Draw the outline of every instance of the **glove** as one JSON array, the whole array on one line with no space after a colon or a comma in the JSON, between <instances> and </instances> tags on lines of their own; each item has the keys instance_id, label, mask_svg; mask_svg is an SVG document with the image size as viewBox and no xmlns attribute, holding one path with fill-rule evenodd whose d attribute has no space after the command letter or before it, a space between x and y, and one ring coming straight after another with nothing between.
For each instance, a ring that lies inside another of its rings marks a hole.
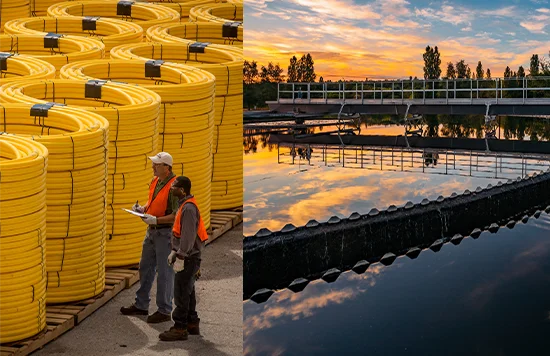
<instances>
[{"instance_id":1,"label":"glove","mask_svg":"<svg viewBox=\"0 0 550 356\"><path fill-rule=\"evenodd\" d=\"M132 205L132 211L140 213L144 213L144 207L140 206L136 201L136 203L133 207Z\"/></svg>"},{"instance_id":2,"label":"glove","mask_svg":"<svg viewBox=\"0 0 550 356\"><path fill-rule=\"evenodd\" d=\"M154 216L147 214L145 214L143 218L142 216L142 219L146 224L151 225L156 225L157 223L157 218Z\"/></svg>"},{"instance_id":3,"label":"glove","mask_svg":"<svg viewBox=\"0 0 550 356\"><path fill-rule=\"evenodd\" d=\"M175 273L181 272L184 268L184 260L182 259L176 258L176 259L173 265L173 269Z\"/></svg>"},{"instance_id":4,"label":"glove","mask_svg":"<svg viewBox=\"0 0 550 356\"><path fill-rule=\"evenodd\" d=\"M174 263L176 259L176 251L171 251L170 255L168 257L167 261L169 266L172 266Z\"/></svg>"}]
</instances>

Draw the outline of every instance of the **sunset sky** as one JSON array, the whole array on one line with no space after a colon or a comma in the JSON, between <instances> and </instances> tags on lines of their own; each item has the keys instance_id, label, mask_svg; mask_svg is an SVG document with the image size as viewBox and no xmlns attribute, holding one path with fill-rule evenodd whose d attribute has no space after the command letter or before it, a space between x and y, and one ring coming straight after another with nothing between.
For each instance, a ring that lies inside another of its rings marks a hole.
<instances>
[{"instance_id":1,"label":"sunset sky","mask_svg":"<svg viewBox=\"0 0 550 356\"><path fill-rule=\"evenodd\" d=\"M515 72L521 64L527 71L531 54L536 53L547 58L550 47L550 0L460 1L390 0L245 0L245 58L266 66L269 61L279 63L286 71L291 55L300 56L305 53L311 53L315 62L316 77L323 76L325 80L338 80L342 78L350 80L406 78L410 76L423 77L423 54L426 46L438 46L441 55L443 76L448 61L455 63L461 59L466 60L473 72L480 59L484 69L490 68L493 77L502 76L504 69L508 64Z\"/></svg>"}]
</instances>

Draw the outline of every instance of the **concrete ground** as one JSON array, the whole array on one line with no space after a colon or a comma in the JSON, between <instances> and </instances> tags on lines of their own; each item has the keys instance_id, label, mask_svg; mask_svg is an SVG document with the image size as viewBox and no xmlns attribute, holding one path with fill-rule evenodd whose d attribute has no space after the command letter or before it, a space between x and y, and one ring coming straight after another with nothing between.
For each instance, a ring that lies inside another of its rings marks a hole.
<instances>
[{"instance_id":1,"label":"concrete ground","mask_svg":"<svg viewBox=\"0 0 550 356\"><path fill-rule=\"evenodd\" d=\"M144 316L124 316L119 313L120 306L128 306L134 302L135 293L139 286L139 282L129 289L123 291L77 326L31 355L35 356L72 355L86 356L109 355L178 355L206 356L243 355L242 268L242 223L204 248L201 269L202 276L196 283L198 313L201 320L201 336L189 336L188 341L164 342L159 340L158 335L173 326L172 322L157 324L147 324ZM156 311L155 299L156 283L152 287L150 313Z\"/></svg>"}]
</instances>

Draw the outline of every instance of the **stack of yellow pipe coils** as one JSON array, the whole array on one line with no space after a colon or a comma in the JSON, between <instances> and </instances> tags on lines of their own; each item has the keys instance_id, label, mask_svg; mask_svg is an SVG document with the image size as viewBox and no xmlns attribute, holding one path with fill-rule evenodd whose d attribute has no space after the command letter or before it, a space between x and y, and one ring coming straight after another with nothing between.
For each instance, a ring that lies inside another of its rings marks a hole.
<instances>
[{"instance_id":1,"label":"stack of yellow pipe coils","mask_svg":"<svg viewBox=\"0 0 550 356\"><path fill-rule=\"evenodd\" d=\"M46 270L45 266L46 218L46 176L48 151L44 145L34 141L8 134L0 134L0 282L0 343L4 343L24 339L42 331L46 325Z\"/></svg>"},{"instance_id":2,"label":"stack of yellow pipe coils","mask_svg":"<svg viewBox=\"0 0 550 356\"><path fill-rule=\"evenodd\" d=\"M189 10L195 6L210 3L225 1L226 0L182 0L152 1L146 0L151 4L170 8L178 12L181 18L185 20L189 17Z\"/></svg>"},{"instance_id":3,"label":"stack of yellow pipe coils","mask_svg":"<svg viewBox=\"0 0 550 356\"><path fill-rule=\"evenodd\" d=\"M61 1L57 0L31 0L31 15L35 17L40 17L47 16L47 10L50 6L55 4Z\"/></svg>"},{"instance_id":4,"label":"stack of yellow pipe coils","mask_svg":"<svg viewBox=\"0 0 550 356\"><path fill-rule=\"evenodd\" d=\"M31 56L25 55L6 53L2 52L0 55L0 85L10 82L15 81L31 79L51 79L55 78L56 69L52 64Z\"/></svg>"},{"instance_id":5,"label":"stack of yellow pipe coils","mask_svg":"<svg viewBox=\"0 0 550 356\"><path fill-rule=\"evenodd\" d=\"M48 17L38 17L34 18L23 18L9 21L5 25L4 31L8 34L33 34L48 35L48 39L45 42L46 47L54 47L58 45L58 36L65 35L72 35L97 38L105 44L106 57L112 47L125 43L141 42L143 38L143 29L138 25L134 23L115 19L87 17L62 17L58 18Z\"/></svg>"},{"instance_id":6,"label":"stack of yellow pipe coils","mask_svg":"<svg viewBox=\"0 0 550 356\"><path fill-rule=\"evenodd\" d=\"M47 287L47 303L58 303L81 300L92 297L103 291L105 284L105 240L107 165L108 121L100 115L79 109L47 104L0 104L0 125L3 131L30 138L41 143L48 148L47 187L46 199L47 209L47 248L46 255ZM32 200L29 206L20 206L19 211L28 211L33 204ZM30 183L25 180L25 185Z\"/></svg>"},{"instance_id":7,"label":"stack of yellow pipe coils","mask_svg":"<svg viewBox=\"0 0 550 356\"><path fill-rule=\"evenodd\" d=\"M23 17L27 17L31 16L31 9L29 0L2 0L0 3L0 32L2 31L5 23L11 20Z\"/></svg>"},{"instance_id":8,"label":"stack of yellow pipe coils","mask_svg":"<svg viewBox=\"0 0 550 356\"><path fill-rule=\"evenodd\" d=\"M0 52L18 53L24 54L38 58L54 65L57 71L64 65L74 61L90 59L100 59L104 58L105 52L105 46L97 39L72 36L66 36L59 38L58 44L58 48L45 48L44 43L44 36L36 34L29 34L9 35L5 34L0 36Z\"/></svg>"},{"instance_id":9,"label":"stack of yellow pipe coils","mask_svg":"<svg viewBox=\"0 0 550 356\"><path fill-rule=\"evenodd\" d=\"M168 43L166 42L185 42L190 41L207 42L217 44L237 46L243 48L243 25L237 22L220 23L210 22L191 22L189 23L167 24L154 26L148 29L146 34L148 41Z\"/></svg>"},{"instance_id":10,"label":"stack of yellow pipe coils","mask_svg":"<svg viewBox=\"0 0 550 356\"><path fill-rule=\"evenodd\" d=\"M216 210L241 206L243 202L242 153L242 94L242 68L243 58L231 51L224 50L224 46L215 46L197 47L198 43L190 42L186 43L142 43L117 46L111 50L111 59L151 59L182 63L206 70L215 75L216 79L215 120L213 143L213 156L211 204L211 209Z\"/></svg>"},{"instance_id":11,"label":"stack of yellow pipe coils","mask_svg":"<svg viewBox=\"0 0 550 356\"><path fill-rule=\"evenodd\" d=\"M211 73L196 68L175 63L162 63L155 61L133 60L112 60L85 61L68 64L60 70L60 77L68 79L108 79L138 84L157 93L161 98L162 103L159 118L159 141L158 150L170 153L174 161L173 170L175 174L188 176L192 181L192 192L195 196L204 221L208 228L210 224L212 157L211 147L214 122L214 112L215 78Z\"/></svg>"},{"instance_id":12,"label":"stack of yellow pipe coils","mask_svg":"<svg viewBox=\"0 0 550 356\"><path fill-rule=\"evenodd\" d=\"M138 218L122 212L122 208L129 208L138 200L145 202L148 196L148 187L151 180L151 173L149 157L157 153L158 131L158 121L160 98L156 93L138 86L108 82L57 79L44 81L28 81L10 84L0 88L0 101L33 103L56 102L98 113L110 121L109 148L109 170L107 190L107 237L106 266L121 266L139 263L145 224ZM117 220L114 216L124 218Z\"/></svg>"},{"instance_id":13,"label":"stack of yellow pipe coils","mask_svg":"<svg viewBox=\"0 0 550 356\"><path fill-rule=\"evenodd\" d=\"M228 2L222 2L220 3L210 3L196 6L189 10L189 18L190 22L208 22L225 23L229 21L236 21L243 22L243 4L239 2L232 3Z\"/></svg>"},{"instance_id":14,"label":"stack of yellow pipe coils","mask_svg":"<svg viewBox=\"0 0 550 356\"><path fill-rule=\"evenodd\" d=\"M167 23L180 22L180 16L178 12L167 7L157 6L151 4L129 1L85 0L83 1L67 1L58 3L48 8L48 15L54 17L58 17L77 16L81 17L88 16L99 16L102 18L113 18L126 21L130 21L139 25L146 31L151 26Z\"/></svg>"}]
</instances>

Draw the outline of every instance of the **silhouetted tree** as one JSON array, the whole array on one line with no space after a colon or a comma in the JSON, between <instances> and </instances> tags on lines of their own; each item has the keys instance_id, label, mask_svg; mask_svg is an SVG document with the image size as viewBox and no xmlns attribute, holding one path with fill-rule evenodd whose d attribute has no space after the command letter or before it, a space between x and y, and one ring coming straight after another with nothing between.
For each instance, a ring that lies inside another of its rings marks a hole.
<instances>
[{"instance_id":1,"label":"silhouetted tree","mask_svg":"<svg viewBox=\"0 0 550 356\"><path fill-rule=\"evenodd\" d=\"M438 51L438 47L431 48L430 46L427 46L424 55L423 53L424 65L423 69L424 71L424 79L439 79L441 72L441 66L440 68L441 63L440 54Z\"/></svg>"},{"instance_id":2,"label":"silhouetted tree","mask_svg":"<svg viewBox=\"0 0 550 356\"><path fill-rule=\"evenodd\" d=\"M465 62L464 60L459 60L461 61L457 62L455 66L456 70L456 78L460 79L461 78L468 78L468 71L469 67Z\"/></svg>"},{"instance_id":3,"label":"silhouetted tree","mask_svg":"<svg viewBox=\"0 0 550 356\"><path fill-rule=\"evenodd\" d=\"M251 84L257 81L258 77L258 73L257 62L255 61L249 62L245 60L243 66L243 82L246 84Z\"/></svg>"},{"instance_id":4,"label":"silhouetted tree","mask_svg":"<svg viewBox=\"0 0 550 356\"><path fill-rule=\"evenodd\" d=\"M540 64L538 54L533 54L530 60L530 67L529 72L530 70L530 76L536 76L540 74Z\"/></svg>"},{"instance_id":5,"label":"silhouetted tree","mask_svg":"<svg viewBox=\"0 0 550 356\"><path fill-rule=\"evenodd\" d=\"M456 73L455 68L452 62L448 62L447 67L446 77L449 79L455 79L456 77Z\"/></svg>"},{"instance_id":6,"label":"silhouetted tree","mask_svg":"<svg viewBox=\"0 0 550 356\"><path fill-rule=\"evenodd\" d=\"M298 82L297 65L297 60L296 56L293 56L290 60L290 65L288 66L287 75L287 81L290 82Z\"/></svg>"},{"instance_id":7,"label":"silhouetted tree","mask_svg":"<svg viewBox=\"0 0 550 356\"><path fill-rule=\"evenodd\" d=\"M489 68L488 68L486 73L486 77L487 79L491 79L491 72Z\"/></svg>"},{"instance_id":8,"label":"silhouetted tree","mask_svg":"<svg viewBox=\"0 0 550 356\"><path fill-rule=\"evenodd\" d=\"M261 82L278 83L282 82L283 78L282 74L283 70L284 69L280 68L279 64L274 65L271 61L268 65L267 67L262 66L261 71L259 77L260 75Z\"/></svg>"},{"instance_id":9,"label":"silhouetted tree","mask_svg":"<svg viewBox=\"0 0 550 356\"><path fill-rule=\"evenodd\" d=\"M476 69L476 78L481 79L485 78L484 77L484 72L481 61L478 61L478 63Z\"/></svg>"},{"instance_id":10,"label":"silhouetted tree","mask_svg":"<svg viewBox=\"0 0 550 356\"><path fill-rule=\"evenodd\" d=\"M520 66L517 72L517 76L520 77L525 77L525 71L523 67L524 66Z\"/></svg>"}]
</instances>

